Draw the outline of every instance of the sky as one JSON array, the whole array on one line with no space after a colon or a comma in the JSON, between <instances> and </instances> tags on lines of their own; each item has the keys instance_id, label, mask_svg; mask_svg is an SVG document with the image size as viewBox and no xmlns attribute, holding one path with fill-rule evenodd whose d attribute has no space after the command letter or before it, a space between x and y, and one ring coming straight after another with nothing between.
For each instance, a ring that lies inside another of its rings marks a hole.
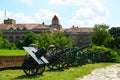
<instances>
[{"instance_id":1,"label":"sky","mask_svg":"<svg viewBox=\"0 0 120 80\"><path fill-rule=\"evenodd\" d=\"M42 24L42 22L43 22L48 25L52 24L51 23L51 21L54 15L57 15L59 19L60 23L63 27L64 28L69 28L73 26L82 28L85 27L94 27L95 24L105 24L110 26L111 27L120 27L120 9L119 11L120 5L120 0L1 0L0 5L0 24L2 24L4 19L15 19L17 24L29 24L27 23L34 24Z\"/></svg>"}]
</instances>

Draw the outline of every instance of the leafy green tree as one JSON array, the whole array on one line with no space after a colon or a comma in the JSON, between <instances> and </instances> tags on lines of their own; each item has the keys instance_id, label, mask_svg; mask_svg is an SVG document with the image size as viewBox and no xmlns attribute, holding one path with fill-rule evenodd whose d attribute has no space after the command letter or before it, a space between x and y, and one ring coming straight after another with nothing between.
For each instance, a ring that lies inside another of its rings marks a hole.
<instances>
[{"instance_id":1,"label":"leafy green tree","mask_svg":"<svg viewBox=\"0 0 120 80\"><path fill-rule=\"evenodd\" d=\"M19 40L16 44L17 48L19 49L23 49L23 44L24 46L23 41L24 40Z\"/></svg>"},{"instance_id":2,"label":"leafy green tree","mask_svg":"<svg viewBox=\"0 0 120 80\"><path fill-rule=\"evenodd\" d=\"M71 47L72 46L72 42L71 38L65 36L63 32L60 32L54 33L45 32L43 33L39 36L38 42L39 46L38 44L39 48L44 46L44 47L48 48L50 45L61 46L59 47L67 46Z\"/></svg>"},{"instance_id":3,"label":"leafy green tree","mask_svg":"<svg viewBox=\"0 0 120 80\"><path fill-rule=\"evenodd\" d=\"M0 49L16 49L16 47L14 43L10 43L9 40L5 39L2 38L2 32L0 30Z\"/></svg>"},{"instance_id":4,"label":"leafy green tree","mask_svg":"<svg viewBox=\"0 0 120 80\"><path fill-rule=\"evenodd\" d=\"M33 33L34 32L29 32L29 33L25 35L23 42L23 46L29 46L31 44L36 44L37 42L38 37L37 34Z\"/></svg>"},{"instance_id":5,"label":"leafy green tree","mask_svg":"<svg viewBox=\"0 0 120 80\"><path fill-rule=\"evenodd\" d=\"M3 40L4 39L0 38L0 49L4 48L3 47Z\"/></svg>"},{"instance_id":6,"label":"leafy green tree","mask_svg":"<svg viewBox=\"0 0 120 80\"><path fill-rule=\"evenodd\" d=\"M63 32L59 32L55 33L53 37L54 41L54 43L53 44L57 46L64 47L62 46L67 46L71 47L72 45L72 41L70 37L66 37Z\"/></svg>"},{"instance_id":7,"label":"leafy green tree","mask_svg":"<svg viewBox=\"0 0 120 80\"><path fill-rule=\"evenodd\" d=\"M112 39L107 40L107 41L106 44L107 42L107 47L111 48L112 49L116 49L114 50L120 49L120 27L111 27L113 28L109 29L109 32L112 37L110 38Z\"/></svg>"},{"instance_id":8,"label":"leafy green tree","mask_svg":"<svg viewBox=\"0 0 120 80\"><path fill-rule=\"evenodd\" d=\"M0 38L2 38L2 32L0 30Z\"/></svg>"},{"instance_id":9,"label":"leafy green tree","mask_svg":"<svg viewBox=\"0 0 120 80\"><path fill-rule=\"evenodd\" d=\"M43 33L39 35L38 44L38 46L39 48L44 46L44 47L48 48L54 41L53 38L53 34L48 32L43 32Z\"/></svg>"},{"instance_id":10,"label":"leafy green tree","mask_svg":"<svg viewBox=\"0 0 120 80\"><path fill-rule=\"evenodd\" d=\"M16 44L17 48L22 49L23 49L23 46L30 46L30 44L38 44L38 35L36 33L30 32L29 33L25 35L24 39L17 42Z\"/></svg>"},{"instance_id":11,"label":"leafy green tree","mask_svg":"<svg viewBox=\"0 0 120 80\"><path fill-rule=\"evenodd\" d=\"M10 42L6 39L3 39L3 43L5 43L1 46L3 47L1 48L8 49L13 46L10 46Z\"/></svg>"},{"instance_id":12,"label":"leafy green tree","mask_svg":"<svg viewBox=\"0 0 120 80\"><path fill-rule=\"evenodd\" d=\"M17 43L17 47L20 49L22 49L23 46L29 46L31 44L37 44L38 46L38 48L45 47L47 48L51 45L59 46L64 47L62 46L67 46L71 47L72 46L72 42L71 38L65 36L64 33L60 32L55 33L45 32L42 33L38 35L32 32L31 32L27 34L26 34L24 39L20 41Z\"/></svg>"},{"instance_id":13,"label":"leafy green tree","mask_svg":"<svg viewBox=\"0 0 120 80\"><path fill-rule=\"evenodd\" d=\"M113 28L109 29L109 31L112 37L120 37L120 27L111 27Z\"/></svg>"},{"instance_id":14,"label":"leafy green tree","mask_svg":"<svg viewBox=\"0 0 120 80\"><path fill-rule=\"evenodd\" d=\"M91 37L91 39L92 43L98 46L104 45L106 41L106 40L110 38L110 35L108 31L109 26L105 24L96 24L94 27L94 32Z\"/></svg>"}]
</instances>

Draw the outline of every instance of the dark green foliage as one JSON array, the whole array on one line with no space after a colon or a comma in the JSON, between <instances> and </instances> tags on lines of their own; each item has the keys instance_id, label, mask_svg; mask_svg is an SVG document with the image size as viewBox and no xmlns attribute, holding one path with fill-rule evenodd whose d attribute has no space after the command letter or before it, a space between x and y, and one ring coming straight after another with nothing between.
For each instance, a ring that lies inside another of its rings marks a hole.
<instances>
[{"instance_id":1,"label":"dark green foliage","mask_svg":"<svg viewBox=\"0 0 120 80\"><path fill-rule=\"evenodd\" d=\"M94 52L98 51L99 54L101 51L106 51L104 52L109 51L109 53L106 58L108 59L104 62L120 62L120 56L118 54L119 52L113 50L105 47L103 46L94 46L96 45L92 46L93 47L89 50L96 51ZM105 56L103 56L104 58L102 59L105 59Z\"/></svg>"},{"instance_id":2,"label":"dark green foliage","mask_svg":"<svg viewBox=\"0 0 120 80\"><path fill-rule=\"evenodd\" d=\"M23 40L19 40L16 45L18 49L23 49Z\"/></svg>"},{"instance_id":3,"label":"dark green foliage","mask_svg":"<svg viewBox=\"0 0 120 80\"><path fill-rule=\"evenodd\" d=\"M29 32L29 33L25 35L23 42L23 46L29 46L30 44L34 44L35 43L36 45L38 37L37 34L33 33L34 32Z\"/></svg>"},{"instance_id":4,"label":"dark green foliage","mask_svg":"<svg viewBox=\"0 0 120 80\"><path fill-rule=\"evenodd\" d=\"M2 32L0 32L0 49L16 49L15 44L14 43L10 43L7 39L3 39L2 36Z\"/></svg>"},{"instance_id":5,"label":"dark green foliage","mask_svg":"<svg viewBox=\"0 0 120 80\"><path fill-rule=\"evenodd\" d=\"M109 28L109 32L112 37L111 38L106 40L106 42L105 46L112 49L116 50L120 49L120 27L114 27L110 29Z\"/></svg>"},{"instance_id":6,"label":"dark green foliage","mask_svg":"<svg viewBox=\"0 0 120 80\"><path fill-rule=\"evenodd\" d=\"M2 32L0 30L0 38L2 38Z\"/></svg>"},{"instance_id":7,"label":"dark green foliage","mask_svg":"<svg viewBox=\"0 0 120 80\"><path fill-rule=\"evenodd\" d=\"M20 42L17 42L16 46L18 47L16 48L23 49L23 46L29 46L31 44L37 44L38 42L37 43L38 37L38 35L32 32L29 32L29 33L25 35L24 39L19 41Z\"/></svg>"},{"instance_id":8,"label":"dark green foliage","mask_svg":"<svg viewBox=\"0 0 120 80\"><path fill-rule=\"evenodd\" d=\"M109 62L115 62L119 63L120 61L120 57L117 53L117 52L111 50L110 54L108 55L107 60Z\"/></svg>"},{"instance_id":9,"label":"dark green foliage","mask_svg":"<svg viewBox=\"0 0 120 80\"><path fill-rule=\"evenodd\" d=\"M112 37L120 37L120 27L112 27L109 31Z\"/></svg>"},{"instance_id":10,"label":"dark green foliage","mask_svg":"<svg viewBox=\"0 0 120 80\"><path fill-rule=\"evenodd\" d=\"M104 45L104 44L107 38L108 40L110 37L110 35L108 31L109 26L104 24L96 24L94 27L94 32L92 36L91 35L91 39L92 43L98 46Z\"/></svg>"},{"instance_id":11,"label":"dark green foliage","mask_svg":"<svg viewBox=\"0 0 120 80\"><path fill-rule=\"evenodd\" d=\"M43 32L45 33L40 34L38 38L38 46L39 48L44 46L44 47L48 48L52 43L53 45L54 40L53 39L53 34L48 32Z\"/></svg>"},{"instance_id":12,"label":"dark green foliage","mask_svg":"<svg viewBox=\"0 0 120 80\"><path fill-rule=\"evenodd\" d=\"M60 32L54 33L45 32L43 33L40 35L39 34L38 45L39 47L43 47L43 46L47 48L51 45L60 46L60 47L67 46L71 47L72 45L72 40L71 39L66 37L64 34L65 33Z\"/></svg>"},{"instance_id":13,"label":"dark green foliage","mask_svg":"<svg viewBox=\"0 0 120 80\"><path fill-rule=\"evenodd\" d=\"M67 37L63 34L65 33L60 32L56 32L58 33L55 33L53 37L54 41L54 43L53 44L57 46L64 47L62 46L67 46L71 47L72 45L72 39L71 41L70 37Z\"/></svg>"},{"instance_id":14,"label":"dark green foliage","mask_svg":"<svg viewBox=\"0 0 120 80\"><path fill-rule=\"evenodd\" d=\"M47 48L51 45L62 46L67 46L71 47L72 45L72 40L64 35L64 33L60 32L55 33L45 32L42 33L38 35L32 32L31 32L27 34L26 34L24 39L19 41L17 44L17 47L20 49L22 49L23 46L29 46L31 44L37 44L38 46L38 48L40 48L44 46L46 48Z\"/></svg>"}]
</instances>

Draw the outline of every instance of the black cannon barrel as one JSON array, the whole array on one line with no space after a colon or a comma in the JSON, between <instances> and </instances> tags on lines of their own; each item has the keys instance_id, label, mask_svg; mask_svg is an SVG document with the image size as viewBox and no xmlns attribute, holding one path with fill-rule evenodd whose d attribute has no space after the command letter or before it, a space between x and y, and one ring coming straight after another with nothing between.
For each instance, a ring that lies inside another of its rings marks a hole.
<instances>
[{"instance_id":1,"label":"black cannon barrel","mask_svg":"<svg viewBox=\"0 0 120 80\"><path fill-rule=\"evenodd\" d=\"M41 48L36 52L35 53L35 54L38 59L43 56L47 53L47 50L43 47Z\"/></svg>"}]
</instances>

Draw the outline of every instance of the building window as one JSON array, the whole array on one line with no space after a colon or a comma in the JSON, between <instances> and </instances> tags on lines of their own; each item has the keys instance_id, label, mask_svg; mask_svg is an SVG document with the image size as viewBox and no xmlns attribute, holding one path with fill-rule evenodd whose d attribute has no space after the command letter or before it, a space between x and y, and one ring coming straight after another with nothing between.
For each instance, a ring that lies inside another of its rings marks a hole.
<instances>
[{"instance_id":1,"label":"building window","mask_svg":"<svg viewBox=\"0 0 120 80\"><path fill-rule=\"evenodd\" d=\"M20 39L20 37L18 36L16 36L15 42L19 41Z\"/></svg>"},{"instance_id":2,"label":"building window","mask_svg":"<svg viewBox=\"0 0 120 80\"><path fill-rule=\"evenodd\" d=\"M9 39L10 42L14 42L14 40L13 36L10 36Z\"/></svg>"}]
</instances>

